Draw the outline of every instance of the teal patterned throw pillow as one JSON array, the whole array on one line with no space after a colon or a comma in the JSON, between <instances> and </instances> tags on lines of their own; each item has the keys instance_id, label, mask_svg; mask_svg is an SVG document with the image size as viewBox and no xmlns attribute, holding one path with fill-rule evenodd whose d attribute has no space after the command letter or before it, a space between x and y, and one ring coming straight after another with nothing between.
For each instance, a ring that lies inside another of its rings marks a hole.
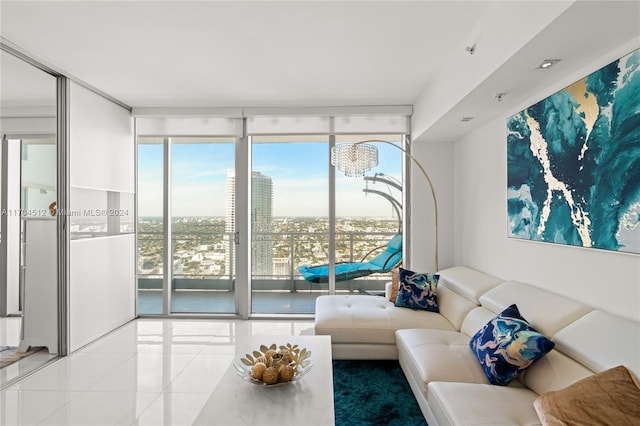
<instances>
[{"instance_id":1,"label":"teal patterned throw pillow","mask_svg":"<svg viewBox=\"0 0 640 426\"><path fill-rule=\"evenodd\" d=\"M437 301L437 287L439 275L435 274L427 274L419 273L399 268L399 280L398 293L395 302L395 306L417 309L421 309L434 312L439 312Z\"/></svg>"},{"instance_id":2,"label":"teal patterned throw pillow","mask_svg":"<svg viewBox=\"0 0 640 426\"><path fill-rule=\"evenodd\" d=\"M489 322L471 338L470 345L478 359L490 383L497 385L508 385L522 371L554 348L554 343L531 327L527 321L520 315L517 305L513 304Z\"/></svg>"}]
</instances>

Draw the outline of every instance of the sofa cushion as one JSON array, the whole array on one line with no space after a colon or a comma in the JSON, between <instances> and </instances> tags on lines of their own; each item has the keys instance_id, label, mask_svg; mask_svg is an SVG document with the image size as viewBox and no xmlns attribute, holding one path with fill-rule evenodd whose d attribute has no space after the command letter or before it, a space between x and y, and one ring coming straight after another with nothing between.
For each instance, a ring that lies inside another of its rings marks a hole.
<instances>
[{"instance_id":1,"label":"sofa cushion","mask_svg":"<svg viewBox=\"0 0 640 426\"><path fill-rule=\"evenodd\" d=\"M476 305L480 304L479 300L480 296L492 288L503 282L504 280L470 268L461 266L454 267L438 271L440 278L440 286L444 285L453 290L458 294L468 299Z\"/></svg>"},{"instance_id":2,"label":"sofa cushion","mask_svg":"<svg viewBox=\"0 0 640 426\"><path fill-rule=\"evenodd\" d=\"M460 331L471 337L488 322L495 317L496 313L493 312L481 306L478 306L471 310L465 317L460 327Z\"/></svg>"},{"instance_id":3,"label":"sofa cushion","mask_svg":"<svg viewBox=\"0 0 640 426\"><path fill-rule=\"evenodd\" d=\"M556 424L625 425L640 424L640 389L624 366L618 366L579 381L568 387L561 390L546 393L538 397L534 403L536 411L544 424Z\"/></svg>"},{"instance_id":4,"label":"sofa cushion","mask_svg":"<svg viewBox=\"0 0 640 426\"><path fill-rule=\"evenodd\" d=\"M580 380L593 375L594 373L578 362L554 349L537 361L523 372L519 378L524 385L538 394L542 394L554 390L558 390L568 386Z\"/></svg>"},{"instance_id":5,"label":"sofa cushion","mask_svg":"<svg viewBox=\"0 0 640 426\"><path fill-rule=\"evenodd\" d=\"M553 338L556 343L556 349L583 364L591 370L597 373L619 365L625 365L636 377L640 377L640 323L599 310L594 310L558 332Z\"/></svg>"},{"instance_id":6,"label":"sofa cushion","mask_svg":"<svg viewBox=\"0 0 640 426\"><path fill-rule=\"evenodd\" d=\"M485 384L438 382L431 382L428 387L427 400L433 416L439 425L490 425L494 426L505 425L540 425L540 421L533 406L534 399L539 395L525 388L504 387Z\"/></svg>"},{"instance_id":7,"label":"sofa cushion","mask_svg":"<svg viewBox=\"0 0 640 426\"><path fill-rule=\"evenodd\" d=\"M398 307L403 307L417 309L421 309L433 312L439 312L437 300L437 287L439 276L436 274L429 274L419 273L400 268L399 273L399 280L398 293L394 304Z\"/></svg>"},{"instance_id":8,"label":"sofa cushion","mask_svg":"<svg viewBox=\"0 0 640 426\"><path fill-rule=\"evenodd\" d=\"M395 269L391 271L392 276L392 280L390 284L389 290L387 292L387 287L385 287L385 294L390 302L395 303L398 294L399 280L399 269Z\"/></svg>"},{"instance_id":9,"label":"sofa cushion","mask_svg":"<svg viewBox=\"0 0 640 426\"><path fill-rule=\"evenodd\" d=\"M470 311L478 306L474 303L445 286L441 286L439 280L438 293L438 302L439 312L459 331L463 322Z\"/></svg>"},{"instance_id":10,"label":"sofa cushion","mask_svg":"<svg viewBox=\"0 0 640 426\"><path fill-rule=\"evenodd\" d=\"M327 295L316 298L315 334L332 335L332 343L395 344L395 331L399 329L416 327L449 330L455 330L451 323L440 314L428 311L397 308L385 298L365 295Z\"/></svg>"},{"instance_id":11,"label":"sofa cushion","mask_svg":"<svg viewBox=\"0 0 640 426\"><path fill-rule=\"evenodd\" d=\"M420 386L422 392L426 392L428 383L435 381L447 381L477 383L488 383L486 376L474 355L468 346L469 337L459 332L440 330L418 329L405 329L396 331L396 342L400 362L407 375L412 375Z\"/></svg>"},{"instance_id":12,"label":"sofa cushion","mask_svg":"<svg viewBox=\"0 0 640 426\"><path fill-rule=\"evenodd\" d=\"M517 307L514 303L490 321L471 338L469 345L476 355L490 383L498 385L507 385L521 372L547 353L554 347L554 343L531 327L520 314Z\"/></svg>"},{"instance_id":13,"label":"sofa cushion","mask_svg":"<svg viewBox=\"0 0 640 426\"><path fill-rule=\"evenodd\" d=\"M536 330L547 336L553 336L556 332L584 315L593 309L588 306L567 298L550 292L538 287L516 281L509 281L499 285L480 297L481 304L488 309L496 313L500 312L512 304L516 304L522 314Z\"/></svg>"},{"instance_id":14,"label":"sofa cushion","mask_svg":"<svg viewBox=\"0 0 640 426\"><path fill-rule=\"evenodd\" d=\"M553 340L556 344L555 349L526 370L522 378L525 385L540 394L564 388L579 380L618 365L624 365L637 375L640 370L640 323L598 310L593 310L561 330L553 336Z\"/></svg>"}]
</instances>

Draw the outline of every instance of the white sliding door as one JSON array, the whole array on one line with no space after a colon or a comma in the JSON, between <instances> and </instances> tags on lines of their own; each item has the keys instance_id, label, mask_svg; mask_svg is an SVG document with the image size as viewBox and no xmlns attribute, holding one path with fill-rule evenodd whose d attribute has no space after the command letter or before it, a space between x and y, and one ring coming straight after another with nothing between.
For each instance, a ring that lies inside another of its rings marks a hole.
<instances>
[{"instance_id":1,"label":"white sliding door","mask_svg":"<svg viewBox=\"0 0 640 426\"><path fill-rule=\"evenodd\" d=\"M129 111L76 84L72 84L70 94L70 218L70 351L75 350L130 320L135 317L135 292L134 161L134 145L133 122Z\"/></svg>"}]
</instances>

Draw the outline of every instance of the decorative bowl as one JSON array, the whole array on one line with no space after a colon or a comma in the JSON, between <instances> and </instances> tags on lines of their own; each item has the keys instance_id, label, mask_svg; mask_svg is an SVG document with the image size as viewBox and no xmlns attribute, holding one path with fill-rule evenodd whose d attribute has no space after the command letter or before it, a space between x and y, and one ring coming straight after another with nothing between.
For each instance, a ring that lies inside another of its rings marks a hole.
<instances>
[{"instance_id":1,"label":"decorative bowl","mask_svg":"<svg viewBox=\"0 0 640 426\"><path fill-rule=\"evenodd\" d=\"M310 361L311 351L288 343L278 347L275 343L269 346L261 345L259 349L253 352L240 359L240 364L233 363L235 369L239 376L251 383L266 386L275 386L295 382L299 380L310 371L314 364Z\"/></svg>"}]
</instances>

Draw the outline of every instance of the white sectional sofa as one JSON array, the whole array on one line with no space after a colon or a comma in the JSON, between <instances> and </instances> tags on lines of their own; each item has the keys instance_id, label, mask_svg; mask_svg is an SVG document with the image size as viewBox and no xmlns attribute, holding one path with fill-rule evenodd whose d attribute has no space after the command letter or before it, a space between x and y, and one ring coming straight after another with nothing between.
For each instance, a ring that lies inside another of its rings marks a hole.
<instances>
[{"instance_id":1,"label":"white sectional sofa","mask_svg":"<svg viewBox=\"0 0 640 426\"><path fill-rule=\"evenodd\" d=\"M542 424L534 408L534 401L539 395L564 388L579 380L622 364L636 376L640 378L640 324L521 282L507 281L464 267L455 267L439 272L438 297L439 313L396 307L385 297L358 295L320 296L316 303L315 334L331 335L333 355L337 359L398 359L421 409L429 425L535 425ZM531 325L555 343L554 349L526 370L507 386L498 386L490 384L469 344L471 337L489 321L514 302Z\"/></svg>"}]
</instances>

